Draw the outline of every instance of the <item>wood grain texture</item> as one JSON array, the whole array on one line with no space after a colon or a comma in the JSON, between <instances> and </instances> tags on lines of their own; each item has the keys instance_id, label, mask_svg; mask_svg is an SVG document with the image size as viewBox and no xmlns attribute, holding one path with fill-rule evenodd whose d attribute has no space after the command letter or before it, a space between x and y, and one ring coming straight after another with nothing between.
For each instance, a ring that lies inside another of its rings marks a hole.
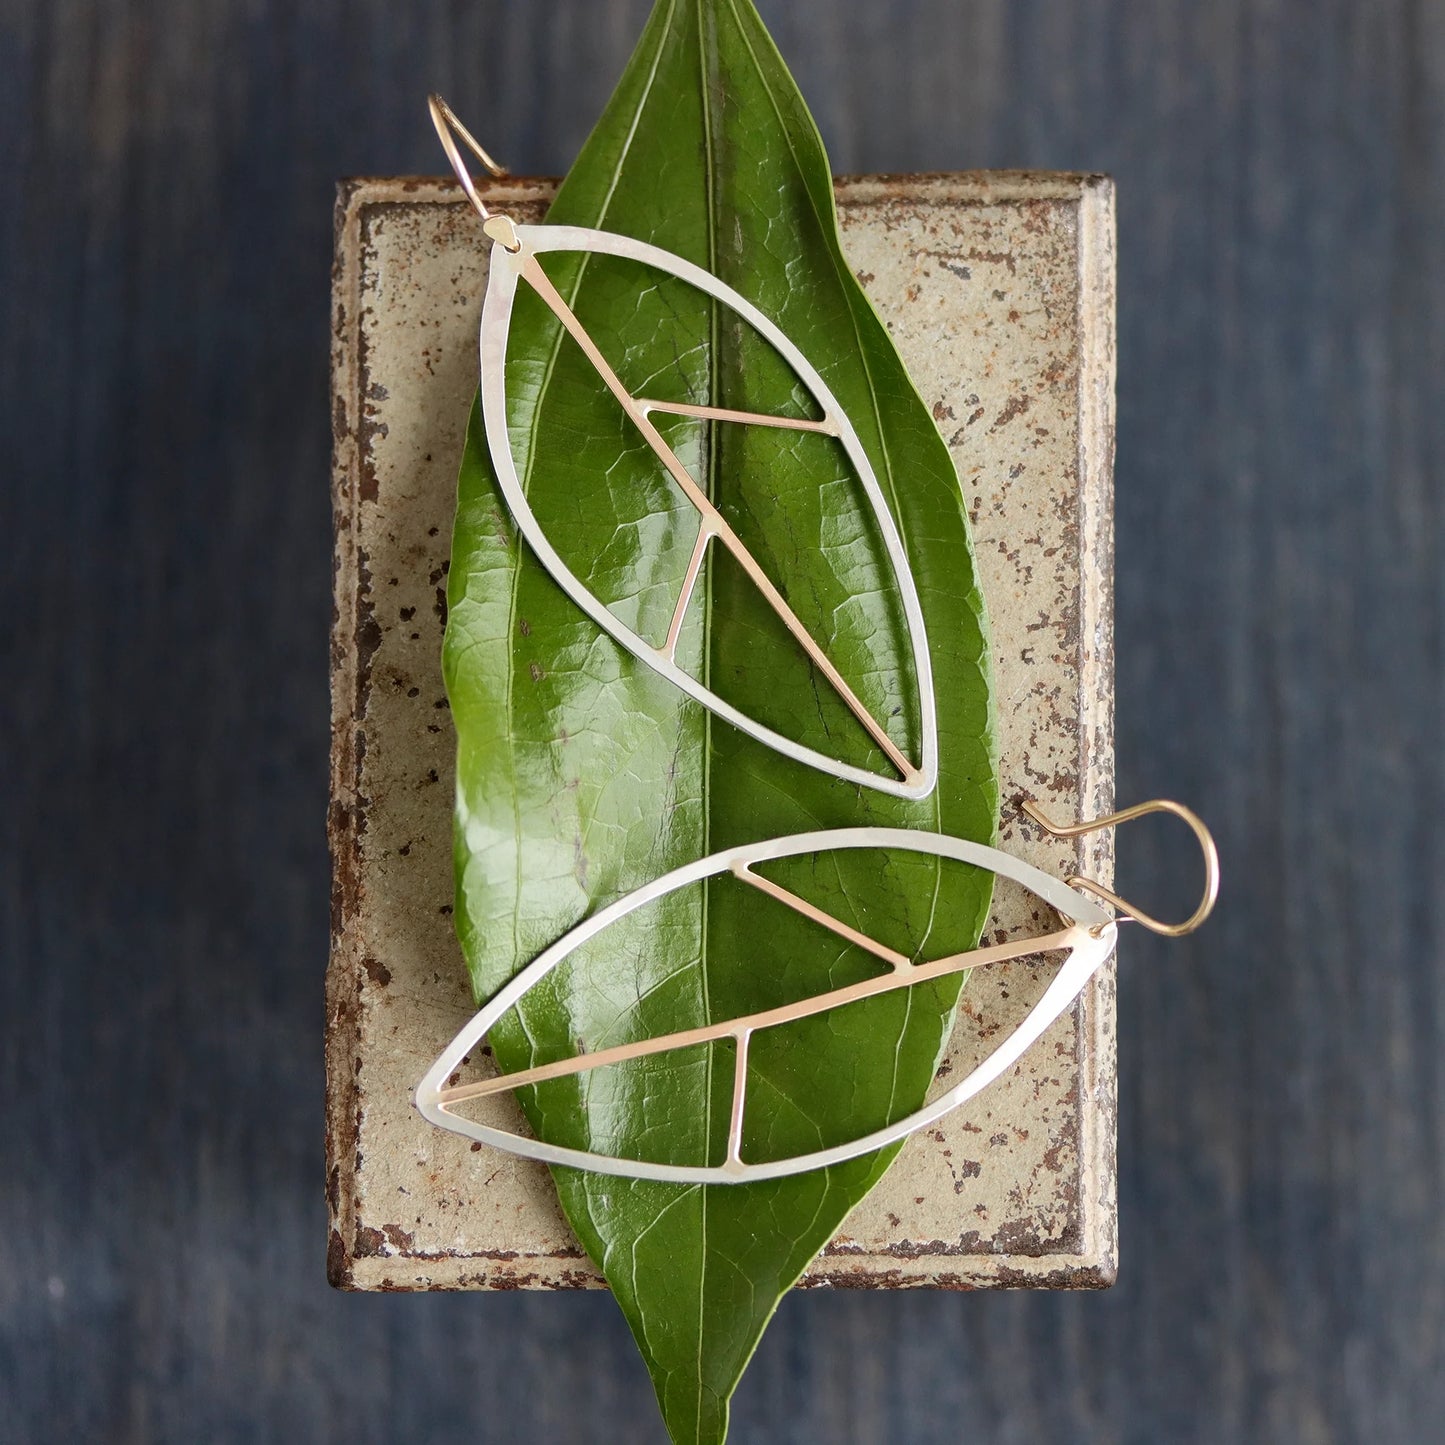
<instances>
[{"instance_id":1,"label":"wood grain texture","mask_svg":"<svg viewBox=\"0 0 1445 1445\"><path fill-rule=\"evenodd\" d=\"M787 1301L735 1404L737 1441L1421 1442L1445 1415L1445 1019L1440 895L1445 713L1445 407L1445 11L1429 0L1167 0L765 1L761 7L816 110L840 171L1016 166L1110 171L1119 182L1118 734L1121 798L1167 792L1196 801L1217 829L1228 873L1218 922L1183 946L1134 941L1120 979L1121 1283L1102 1297L806 1295ZM606 1296L355 1298L329 1292L321 1263L321 969L326 939L327 303L332 183L342 173L436 170L419 95L444 89L521 172L562 170L620 70L645 4L226 0L0 0L0 372L5 702L0 708L0 1200L0 1439L128 1441L652 1440L660 1435L642 1368ZM1182 899L1189 856L1164 826L1119 842L1121 885L1163 908Z\"/></svg>"}]
</instances>

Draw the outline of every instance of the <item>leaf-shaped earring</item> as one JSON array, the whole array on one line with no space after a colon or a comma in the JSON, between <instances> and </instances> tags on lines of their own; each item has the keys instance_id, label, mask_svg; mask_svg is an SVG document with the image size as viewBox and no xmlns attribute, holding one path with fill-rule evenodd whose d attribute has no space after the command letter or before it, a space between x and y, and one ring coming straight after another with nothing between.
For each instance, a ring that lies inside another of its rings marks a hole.
<instances>
[{"instance_id":1,"label":"leaf-shaped earring","mask_svg":"<svg viewBox=\"0 0 1445 1445\"><path fill-rule=\"evenodd\" d=\"M713 713L784 756L842 780L911 800L929 796L938 777L937 721L930 658L922 610L903 544L873 469L851 422L816 368L768 317L712 273L670 252L615 233L580 227L518 225L482 202L456 143L459 137L494 175L506 175L437 95L430 98L431 115L448 157L493 244L480 336L481 409L499 487L527 544L565 593L622 647ZM819 433L837 440L861 483L891 565L909 637L920 716L920 759L916 764L894 743L823 650L753 555L651 420L658 412L709 421ZM507 426L506 355L518 282L528 284L583 351L599 377L699 516L699 528L664 642L655 647L625 623L578 578L555 549L537 520L519 478ZM637 397L629 391L539 263L538 255L551 252L584 252L624 258L665 273L711 297L747 323L791 368L821 410L813 420ZM713 541L726 548L813 664L899 775L896 780L844 762L787 737L738 709L678 665L675 653L684 618Z\"/></svg>"},{"instance_id":2,"label":"leaf-shaped earring","mask_svg":"<svg viewBox=\"0 0 1445 1445\"><path fill-rule=\"evenodd\" d=\"M1023 805L1029 817L1056 836L1074 836L1162 810L1185 819L1200 842L1206 865L1205 891L1196 912L1182 924L1162 924L1089 879L1060 880L1001 850L956 838L905 829L870 827L817 831L732 848L674 870L597 912L548 948L498 992L449 1045L416 1090L415 1105L430 1122L485 1144L539 1161L627 1177L687 1184L767 1180L834 1165L892 1144L950 1112L1003 1074L1067 1008L1114 951L1119 923L1131 919L1169 937L1191 932L1208 917L1218 893L1218 851L1206 827L1192 811L1168 800L1155 800L1073 827L1053 825L1031 802ZM506 1013L587 942L629 915L687 886L727 873L881 961L886 973L756 1013L559 1059L472 1083L459 1083L460 1070ZM755 1034L974 968L1045 952L1063 952L1066 959L1037 1003L1008 1037L965 1077L913 1113L861 1137L805 1153L750 1162L743 1157L750 1041ZM729 1042L734 1046L732 1105L721 1159L701 1165L673 1164L561 1146L460 1116L455 1108L471 1100L586 1074L644 1057ZM851 849L887 849L929 854L981 867L1023 885L1060 914L1061 929L919 963L911 960L754 870L770 861ZM1102 900L1122 911L1121 919L1100 904Z\"/></svg>"}]
</instances>

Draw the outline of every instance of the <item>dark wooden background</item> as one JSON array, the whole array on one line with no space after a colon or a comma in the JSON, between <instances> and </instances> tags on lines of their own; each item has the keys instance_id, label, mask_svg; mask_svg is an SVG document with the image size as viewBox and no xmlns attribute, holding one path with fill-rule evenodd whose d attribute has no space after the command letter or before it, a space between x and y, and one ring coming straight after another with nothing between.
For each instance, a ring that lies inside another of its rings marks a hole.
<instances>
[{"instance_id":1,"label":"dark wooden background","mask_svg":"<svg viewBox=\"0 0 1445 1445\"><path fill-rule=\"evenodd\" d=\"M1445 8L1438 0L987 0L765 0L763 8L843 171L1029 166L1109 170L1119 181L1118 730L1121 799L1168 793L1196 802L1216 827L1228 871L1218 921L1184 946L1130 938L1120 984L1122 1275L1100 1296L806 1295L787 1300L735 1402L737 1442L1429 1442L1445 1429L1445 1023L1440 899L1444 874ZM644 0L0 0L0 1332L0 1437L7 1441L346 1442L653 1440L660 1436L644 1371L607 1296L350 1297L327 1289L321 1147L329 561L327 358L332 182L346 173L438 172L423 93L441 87L520 173L563 170L612 85L645 15ZM1167 823L1119 841L1125 890L1177 905L1195 866Z\"/></svg>"}]
</instances>

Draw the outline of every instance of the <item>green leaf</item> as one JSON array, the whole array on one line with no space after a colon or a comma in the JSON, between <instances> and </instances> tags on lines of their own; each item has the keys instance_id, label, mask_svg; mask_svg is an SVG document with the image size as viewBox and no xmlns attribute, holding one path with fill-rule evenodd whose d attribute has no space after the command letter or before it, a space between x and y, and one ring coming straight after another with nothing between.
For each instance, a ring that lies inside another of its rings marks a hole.
<instances>
[{"instance_id":1,"label":"green leaf","mask_svg":"<svg viewBox=\"0 0 1445 1445\"><path fill-rule=\"evenodd\" d=\"M938 701L940 782L929 800L905 803L790 762L710 715L598 631L520 543L497 488L475 410L460 476L444 662L459 744L456 825L458 929L479 1001L585 915L667 870L727 846L806 829L878 822L992 841L997 804L984 620L959 487L944 443L839 248L829 162L809 113L748 0L660 0L611 102L559 193L548 220L615 231L668 249L711 270L772 317L818 368L855 425L905 543L928 627ZM676 1441L722 1441L731 1393L779 1299L892 1160L891 1150L824 1171L764 1184L681 1187L554 1170L564 1209L629 1319ZM772 901L726 877L675 895L598 938L525 1000L491 1044L507 1070L730 1016L876 973L878 963ZM886 553L840 447L822 435L667 417L654 420L894 742L917 759L918 707L906 633ZM645 637L664 635L697 532L697 516L553 316L524 285L519 292L508 357L510 441L531 506L572 571ZM919 1107L950 1031L959 979L898 992L754 1038L744 1156L776 1157L851 1139ZM545 269L634 395L805 415L813 403L784 363L734 315L683 283L617 257L547 255ZM678 644L678 662L743 710L808 745L888 775L888 764L716 544ZM732 1089L731 1044L718 1044L541 1085L521 1099L534 1130L557 1142L677 1162L717 1161ZM913 957L972 947L987 913L991 878L932 859L860 854L803 860L771 876Z\"/></svg>"}]
</instances>

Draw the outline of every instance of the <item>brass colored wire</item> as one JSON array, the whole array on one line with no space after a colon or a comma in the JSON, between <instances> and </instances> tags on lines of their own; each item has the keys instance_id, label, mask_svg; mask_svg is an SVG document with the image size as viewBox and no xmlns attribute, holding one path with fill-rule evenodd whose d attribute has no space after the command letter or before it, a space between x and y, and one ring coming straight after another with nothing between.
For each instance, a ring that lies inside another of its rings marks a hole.
<instances>
[{"instance_id":1,"label":"brass colored wire","mask_svg":"<svg viewBox=\"0 0 1445 1445\"><path fill-rule=\"evenodd\" d=\"M467 164L457 144L458 137L494 177L505 178L509 173L507 169L492 158L439 95L431 94L428 100L429 112L438 136L456 175L470 201L482 219L488 234L514 252L519 249L510 219L489 209L479 195Z\"/></svg>"},{"instance_id":2,"label":"brass colored wire","mask_svg":"<svg viewBox=\"0 0 1445 1445\"><path fill-rule=\"evenodd\" d=\"M1217 847L1209 829L1192 810L1172 800L1154 799L1099 818L1070 825L1055 824L1031 799L1022 802L1022 811L1047 832L1058 837L1077 837L1111 826L1116 826L1149 814L1164 812L1180 817L1190 826L1200 844L1205 863L1206 879L1202 900L1192 915L1181 924L1169 924L1154 918L1097 882L1077 875L1068 877L1069 886L1080 888L1109 903L1153 932L1170 937L1180 937L1193 932L1206 920L1214 908L1219 888L1219 861Z\"/></svg>"}]
</instances>

